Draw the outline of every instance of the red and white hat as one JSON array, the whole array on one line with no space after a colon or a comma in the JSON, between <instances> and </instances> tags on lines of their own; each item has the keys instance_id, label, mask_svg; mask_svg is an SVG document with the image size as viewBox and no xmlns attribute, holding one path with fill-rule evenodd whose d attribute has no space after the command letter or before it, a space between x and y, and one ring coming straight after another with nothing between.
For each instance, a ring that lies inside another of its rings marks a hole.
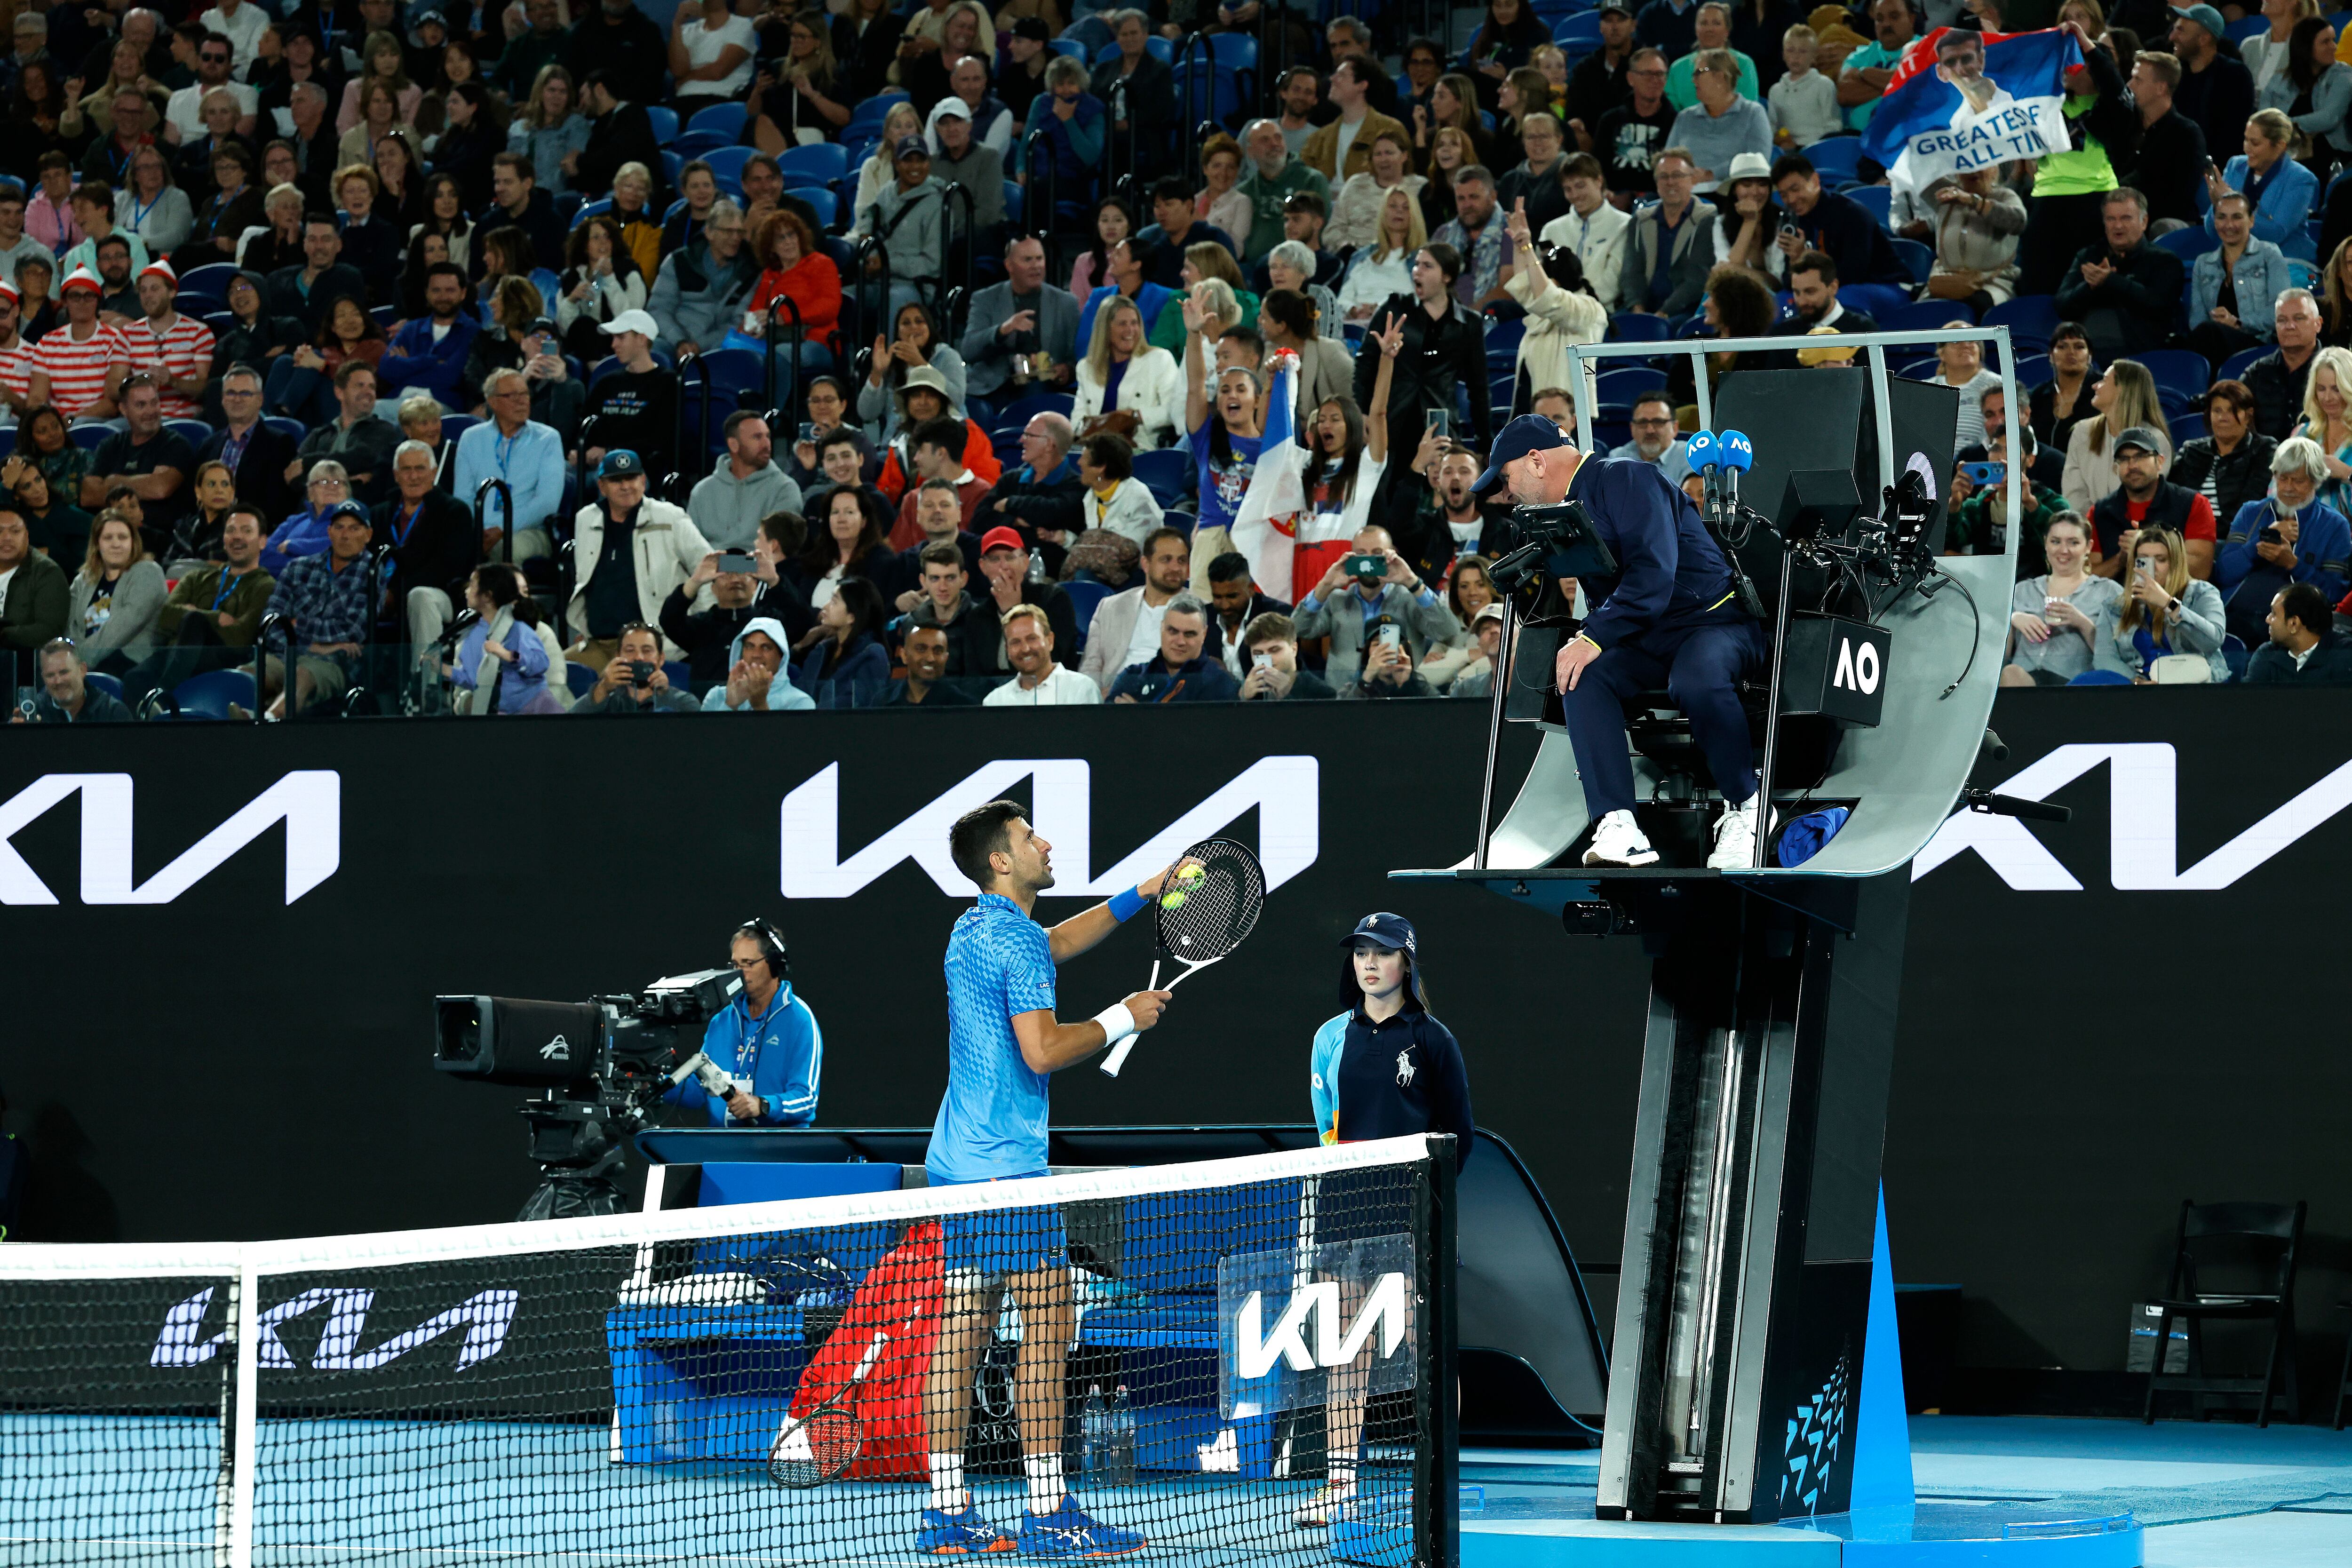
<instances>
[{"instance_id":1,"label":"red and white hat","mask_svg":"<svg viewBox=\"0 0 2352 1568\"><path fill-rule=\"evenodd\" d=\"M13 301L21 302L21 293L10 279L4 276L0 276L0 292Z\"/></svg>"},{"instance_id":2,"label":"red and white hat","mask_svg":"<svg viewBox=\"0 0 2352 1568\"><path fill-rule=\"evenodd\" d=\"M140 270L136 277L141 279L152 275L161 278L176 290L177 275L167 260L158 257Z\"/></svg>"},{"instance_id":3,"label":"red and white hat","mask_svg":"<svg viewBox=\"0 0 2352 1568\"><path fill-rule=\"evenodd\" d=\"M59 286L59 297L78 288L86 289L94 293L103 296L104 287L100 280L85 266L77 266Z\"/></svg>"}]
</instances>

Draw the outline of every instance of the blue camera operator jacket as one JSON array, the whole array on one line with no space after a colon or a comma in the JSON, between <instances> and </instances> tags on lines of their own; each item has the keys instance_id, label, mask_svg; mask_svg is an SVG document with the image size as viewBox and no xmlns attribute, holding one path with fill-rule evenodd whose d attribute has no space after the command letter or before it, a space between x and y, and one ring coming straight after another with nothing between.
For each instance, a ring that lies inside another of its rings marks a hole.
<instances>
[{"instance_id":1,"label":"blue camera operator jacket","mask_svg":"<svg viewBox=\"0 0 2352 1568\"><path fill-rule=\"evenodd\" d=\"M748 1121L730 1118L725 1101L708 1094L693 1077L664 1093L664 1100L689 1107L702 1106L713 1126L804 1126L813 1122L817 1106L823 1061L822 1030L814 1014L788 982L781 984L765 1012L754 1018L744 993L708 1024L702 1048L709 1058L764 1102L761 1116Z\"/></svg>"}]
</instances>

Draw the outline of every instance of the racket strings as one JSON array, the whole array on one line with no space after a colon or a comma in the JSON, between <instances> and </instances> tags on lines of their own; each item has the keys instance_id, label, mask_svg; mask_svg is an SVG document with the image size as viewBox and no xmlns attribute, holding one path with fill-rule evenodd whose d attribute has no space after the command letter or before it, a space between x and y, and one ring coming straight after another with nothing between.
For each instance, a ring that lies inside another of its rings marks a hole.
<instances>
[{"instance_id":1,"label":"racket strings","mask_svg":"<svg viewBox=\"0 0 2352 1568\"><path fill-rule=\"evenodd\" d=\"M1231 953L1251 932L1258 918L1264 897L1263 875L1254 856L1223 840L1213 840L1188 850L1184 858L1201 863L1201 876L1170 883L1185 896L1173 910L1162 900L1158 915L1159 931L1165 950L1193 963Z\"/></svg>"}]
</instances>

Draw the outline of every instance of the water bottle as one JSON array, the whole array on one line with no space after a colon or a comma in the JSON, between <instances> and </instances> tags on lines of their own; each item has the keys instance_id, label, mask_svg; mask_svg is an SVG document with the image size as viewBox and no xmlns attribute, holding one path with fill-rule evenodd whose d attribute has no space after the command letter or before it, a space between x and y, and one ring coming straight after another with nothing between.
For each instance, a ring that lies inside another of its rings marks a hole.
<instances>
[{"instance_id":1,"label":"water bottle","mask_svg":"<svg viewBox=\"0 0 2352 1568\"><path fill-rule=\"evenodd\" d=\"M1091 1479L1101 1479L1108 1460L1109 1437L1108 1415L1098 1386L1091 1384L1081 1412L1081 1471Z\"/></svg>"},{"instance_id":2,"label":"water bottle","mask_svg":"<svg viewBox=\"0 0 2352 1568\"><path fill-rule=\"evenodd\" d=\"M1126 1386L1122 1384L1117 1386L1107 1419L1109 1434L1108 1457L1102 1482L1115 1486L1135 1485L1137 1466L1137 1433L1134 1411Z\"/></svg>"}]
</instances>

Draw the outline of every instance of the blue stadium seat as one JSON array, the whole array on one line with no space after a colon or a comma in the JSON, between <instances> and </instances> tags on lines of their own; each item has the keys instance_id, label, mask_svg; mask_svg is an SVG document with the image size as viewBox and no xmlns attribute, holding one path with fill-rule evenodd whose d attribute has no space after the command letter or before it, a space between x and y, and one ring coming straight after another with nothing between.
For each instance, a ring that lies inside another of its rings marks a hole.
<instances>
[{"instance_id":1,"label":"blue stadium seat","mask_svg":"<svg viewBox=\"0 0 2352 1568\"><path fill-rule=\"evenodd\" d=\"M1177 68L1179 124L1188 128L1197 126L1200 121L1208 118L1230 128L1234 126L1244 107L1236 72L1221 64L1195 61L1191 66ZM1222 38L1231 35L1214 35Z\"/></svg>"},{"instance_id":2,"label":"blue stadium seat","mask_svg":"<svg viewBox=\"0 0 2352 1568\"><path fill-rule=\"evenodd\" d=\"M684 160L677 152L665 150L660 154L662 164L662 178L667 187L675 188L682 172Z\"/></svg>"},{"instance_id":3,"label":"blue stadium seat","mask_svg":"<svg viewBox=\"0 0 2352 1568\"><path fill-rule=\"evenodd\" d=\"M0 458L4 458L12 454L16 447L17 431L15 426L0 428Z\"/></svg>"},{"instance_id":4,"label":"blue stadium seat","mask_svg":"<svg viewBox=\"0 0 2352 1568\"><path fill-rule=\"evenodd\" d=\"M205 311L201 318L217 338L235 329L238 323L233 313L224 309Z\"/></svg>"},{"instance_id":5,"label":"blue stadium seat","mask_svg":"<svg viewBox=\"0 0 2352 1568\"><path fill-rule=\"evenodd\" d=\"M1896 308L1876 317L1880 326L1890 331L1931 331L1942 329L1947 321L1969 317L1969 308L1961 301L1925 300Z\"/></svg>"},{"instance_id":6,"label":"blue stadium seat","mask_svg":"<svg viewBox=\"0 0 2352 1568\"><path fill-rule=\"evenodd\" d=\"M2019 388L2028 390L2049 382L2055 374L2047 354L2021 353L2014 370L2014 377Z\"/></svg>"},{"instance_id":7,"label":"blue stadium seat","mask_svg":"<svg viewBox=\"0 0 2352 1568\"><path fill-rule=\"evenodd\" d=\"M188 417L176 417L164 419L164 427L178 434L193 447L200 449L214 432L213 426L202 419Z\"/></svg>"},{"instance_id":8,"label":"blue stadium seat","mask_svg":"<svg viewBox=\"0 0 2352 1568\"><path fill-rule=\"evenodd\" d=\"M1025 187L1009 179L1003 182L1003 207L1008 223L1017 231L1022 226L1025 205Z\"/></svg>"},{"instance_id":9,"label":"blue stadium seat","mask_svg":"<svg viewBox=\"0 0 2352 1568\"><path fill-rule=\"evenodd\" d=\"M1598 12L1588 12L1570 16L1554 26L1552 31L1553 41L1564 49L1580 48L1589 52L1599 47L1601 42Z\"/></svg>"},{"instance_id":10,"label":"blue stadium seat","mask_svg":"<svg viewBox=\"0 0 2352 1568\"><path fill-rule=\"evenodd\" d=\"M2186 264L2203 253L2219 247L2219 239L2201 227L2187 227L2155 237L2153 243L2178 257Z\"/></svg>"},{"instance_id":11,"label":"blue stadium seat","mask_svg":"<svg viewBox=\"0 0 2352 1568\"><path fill-rule=\"evenodd\" d=\"M264 424L299 443L309 435L308 429L300 420L283 416L268 416L264 418Z\"/></svg>"},{"instance_id":12,"label":"blue stadium seat","mask_svg":"<svg viewBox=\"0 0 2352 1568\"><path fill-rule=\"evenodd\" d=\"M2168 388L2191 400L2200 397L2210 384L2210 365L2203 355L2186 350L2159 349L2147 351L2131 356L2146 366L2155 379L2160 395Z\"/></svg>"},{"instance_id":13,"label":"blue stadium seat","mask_svg":"<svg viewBox=\"0 0 2352 1568\"><path fill-rule=\"evenodd\" d=\"M1012 426L1016 432L1038 413L1052 412L1068 418L1074 406L1074 397L1069 395L1044 393L1022 397L1004 406L997 414L997 429Z\"/></svg>"},{"instance_id":14,"label":"blue stadium seat","mask_svg":"<svg viewBox=\"0 0 2352 1568\"><path fill-rule=\"evenodd\" d=\"M551 313L561 291L560 277L554 270L544 268L533 268L530 279Z\"/></svg>"},{"instance_id":15,"label":"blue stadium seat","mask_svg":"<svg viewBox=\"0 0 2352 1568\"><path fill-rule=\"evenodd\" d=\"M1663 318L1629 311L1613 315L1610 337L1612 342L1658 342L1666 340L1669 335L1668 325Z\"/></svg>"},{"instance_id":16,"label":"blue stadium seat","mask_svg":"<svg viewBox=\"0 0 2352 1568\"><path fill-rule=\"evenodd\" d=\"M2046 295L2021 296L1986 311L1982 325L2006 324L2017 331L2029 332L2045 344L2060 321L2053 298Z\"/></svg>"},{"instance_id":17,"label":"blue stadium seat","mask_svg":"<svg viewBox=\"0 0 2352 1568\"><path fill-rule=\"evenodd\" d=\"M1833 179L1851 180L1856 176L1861 151L1861 139L1855 136L1833 136L1805 147L1801 151L1825 183Z\"/></svg>"},{"instance_id":18,"label":"blue stadium seat","mask_svg":"<svg viewBox=\"0 0 2352 1568\"><path fill-rule=\"evenodd\" d=\"M2266 33L2269 26L2267 18L2257 14L2226 24L2226 37L2233 42L2242 42Z\"/></svg>"},{"instance_id":19,"label":"blue stadium seat","mask_svg":"<svg viewBox=\"0 0 2352 1568\"><path fill-rule=\"evenodd\" d=\"M2225 380L2242 380L2245 370L2258 360L2273 352L2273 345L2266 342L2240 352L2225 361L2214 377L2215 381Z\"/></svg>"},{"instance_id":20,"label":"blue stadium seat","mask_svg":"<svg viewBox=\"0 0 2352 1568\"><path fill-rule=\"evenodd\" d=\"M1247 33L1227 32L1208 35L1207 42L1213 57L1220 65L1237 70L1246 69L1255 70L1260 62L1256 37Z\"/></svg>"},{"instance_id":21,"label":"blue stadium seat","mask_svg":"<svg viewBox=\"0 0 2352 1568\"><path fill-rule=\"evenodd\" d=\"M1048 47L1055 53L1065 55L1085 63L1087 58L1084 44L1080 41L1065 37L1058 37L1049 41Z\"/></svg>"},{"instance_id":22,"label":"blue stadium seat","mask_svg":"<svg viewBox=\"0 0 2352 1568\"><path fill-rule=\"evenodd\" d=\"M719 148L705 155L704 161L711 166L715 174L723 182L731 181L740 185L744 164L757 149L742 146Z\"/></svg>"},{"instance_id":23,"label":"blue stadium seat","mask_svg":"<svg viewBox=\"0 0 2352 1568\"><path fill-rule=\"evenodd\" d=\"M475 416L464 414L445 414L442 419L442 428L444 438L452 442L456 441L467 430L479 422Z\"/></svg>"},{"instance_id":24,"label":"blue stadium seat","mask_svg":"<svg viewBox=\"0 0 2352 1568\"><path fill-rule=\"evenodd\" d=\"M1915 283L1925 284L1933 268L1935 255L1925 243L1903 237L1895 237L1890 242L1895 254L1908 268Z\"/></svg>"},{"instance_id":25,"label":"blue stadium seat","mask_svg":"<svg viewBox=\"0 0 2352 1568\"><path fill-rule=\"evenodd\" d=\"M1838 294L1841 303L1850 309L1859 310L1877 319L1882 311L1891 312L1911 302L1906 291L1888 284L1857 283L1842 286Z\"/></svg>"},{"instance_id":26,"label":"blue stadium seat","mask_svg":"<svg viewBox=\"0 0 2352 1568\"><path fill-rule=\"evenodd\" d=\"M123 690L121 680L118 676L93 669L87 672L85 679L88 685L102 691L119 700L122 700Z\"/></svg>"},{"instance_id":27,"label":"blue stadium seat","mask_svg":"<svg viewBox=\"0 0 2352 1568\"><path fill-rule=\"evenodd\" d=\"M104 440L122 427L122 421L85 420L77 422L69 427L68 435L76 446L86 451L94 451Z\"/></svg>"},{"instance_id":28,"label":"blue stadium seat","mask_svg":"<svg viewBox=\"0 0 2352 1568\"><path fill-rule=\"evenodd\" d=\"M715 402L729 398L735 392L761 385L764 373L764 356L747 348L722 348L700 355L701 362L711 381Z\"/></svg>"},{"instance_id":29,"label":"blue stadium seat","mask_svg":"<svg viewBox=\"0 0 2352 1568\"><path fill-rule=\"evenodd\" d=\"M2252 656L2241 638L2232 634L2225 634L2221 651L2233 682L2242 679ZM2263 23L2263 18L2258 16L2251 19L2259 25Z\"/></svg>"},{"instance_id":30,"label":"blue stadium seat","mask_svg":"<svg viewBox=\"0 0 2352 1568\"><path fill-rule=\"evenodd\" d=\"M788 148L777 156L778 165L787 184L824 184L839 179L850 167L847 147L842 143L819 142Z\"/></svg>"},{"instance_id":31,"label":"blue stadium seat","mask_svg":"<svg viewBox=\"0 0 2352 1568\"><path fill-rule=\"evenodd\" d=\"M393 305L371 307L370 315L379 327L389 331L399 319L399 307Z\"/></svg>"},{"instance_id":32,"label":"blue stadium seat","mask_svg":"<svg viewBox=\"0 0 2352 1568\"><path fill-rule=\"evenodd\" d=\"M828 229L835 228L839 221L838 198L833 190L821 186L787 185L787 193L806 201L815 212L820 226Z\"/></svg>"},{"instance_id":33,"label":"blue stadium seat","mask_svg":"<svg viewBox=\"0 0 2352 1568\"><path fill-rule=\"evenodd\" d=\"M1171 448L1139 451L1133 456L1134 477L1142 482L1164 509L1178 501L1192 499L1197 492L1191 454Z\"/></svg>"},{"instance_id":34,"label":"blue stadium seat","mask_svg":"<svg viewBox=\"0 0 2352 1568\"><path fill-rule=\"evenodd\" d=\"M555 195L554 204L557 214L568 229L576 224L583 210L585 199L583 194L577 191L565 191Z\"/></svg>"},{"instance_id":35,"label":"blue stadium seat","mask_svg":"<svg viewBox=\"0 0 2352 1568\"><path fill-rule=\"evenodd\" d=\"M239 269L232 263L215 263L194 268L178 279L180 291L208 295L225 301L226 289Z\"/></svg>"},{"instance_id":36,"label":"blue stadium seat","mask_svg":"<svg viewBox=\"0 0 2352 1568\"><path fill-rule=\"evenodd\" d=\"M1846 196L1863 207L1882 228L1888 227L1892 193L1891 187L1883 185L1858 185L1846 190Z\"/></svg>"},{"instance_id":37,"label":"blue stadium seat","mask_svg":"<svg viewBox=\"0 0 2352 1568\"><path fill-rule=\"evenodd\" d=\"M680 127L676 109L667 106L656 104L645 106L656 142L666 148L676 141Z\"/></svg>"},{"instance_id":38,"label":"blue stadium seat","mask_svg":"<svg viewBox=\"0 0 2352 1568\"><path fill-rule=\"evenodd\" d=\"M706 155L710 152L734 143L737 138L716 132L707 132L690 129L680 133L671 150L688 162Z\"/></svg>"},{"instance_id":39,"label":"blue stadium seat","mask_svg":"<svg viewBox=\"0 0 2352 1568\"><path fill-rule=\"evenodd\" d=\"M582 663L566 661L566 683L572 697L576 700L586 696L594 687L600 678L599 672Z\"/></svg>"},{"instance_id":40,"label":"blue stadium seat","mask_svg":"<svg viewBox=\"0 0 2352 1568\"><path fill-rule=\"evenodd\" d=\"M173 688L170 696L181 719L227 721L231 716L227 709L233 704L251 711L256 705L254 678L249 669L220 668L194 676Z\"/></svg>"},{"instance_id":41,"label":"blue stadium seat","mask_svg":"<svg viewBox=\"0 0 2352 1568\"><path fill-rule=\"evenodd\" d=\"M2203 438L2210 433L2205 415L2190 413L2168 421L2170 434L2176 447L2189 440Z\"/></svg>"},{"instance_id":42,"label":"blue stadium seat","mask_svg":"<svg viewBox=\"0 0 2352 1568\"><path fill-rule=\"evenodd\" d=\"M691 687L691 664L683 660L666 661L662 668L673 689L681 692L690 691Z\"/></svg>"},{"instance_id":43,"label":"blue stadium seat","mask_svg":"<svg viewBox=\"0 0 2352 1568\"><path fill-rule=\"evenodd\" d=\"M1599 400L1603 404L1630 405L1635 397L1644 393L1664 388L1668 379L1665 372L1651 364L1612 364L1597 373L1596 384Z\"/></svg>"},{"instance_id":44,"label":"blue stadium seat","mask_svg":"<svg viewBox=\"0 0 2352 1568\"><path fill-rule=\"evenodd\" d=\"M746 105L739 101L730 101L708 106L696 112L687 122L688 132L716 133L723 136L730 142L740 135L746 120Z\"/></svg>"},{"instance_id":45,"label":"blue stadium seat","mask_svg":"<svg viewBox=\"0 0 2352 1568\"><path fill-rule=\"evenodd\" d=\"M571 226L576 227L581 222L592 217L610 213L614 207L610 196L587 202L580 205L572 216Z\"/></svg>"},{"instance_id":46,"label":"blue stadium seat","mask_svg":"<svg viewBox=\"0 0 2352 1568\"><path fill-rule=\"evenodd\" d=\"M1094 613L1100 602L1111 590L1102 583L1074 580L1063 583L1062 586L1071 602L1077 625L1079 647L1083 651Z\"/></svg>"}]
</instances>

